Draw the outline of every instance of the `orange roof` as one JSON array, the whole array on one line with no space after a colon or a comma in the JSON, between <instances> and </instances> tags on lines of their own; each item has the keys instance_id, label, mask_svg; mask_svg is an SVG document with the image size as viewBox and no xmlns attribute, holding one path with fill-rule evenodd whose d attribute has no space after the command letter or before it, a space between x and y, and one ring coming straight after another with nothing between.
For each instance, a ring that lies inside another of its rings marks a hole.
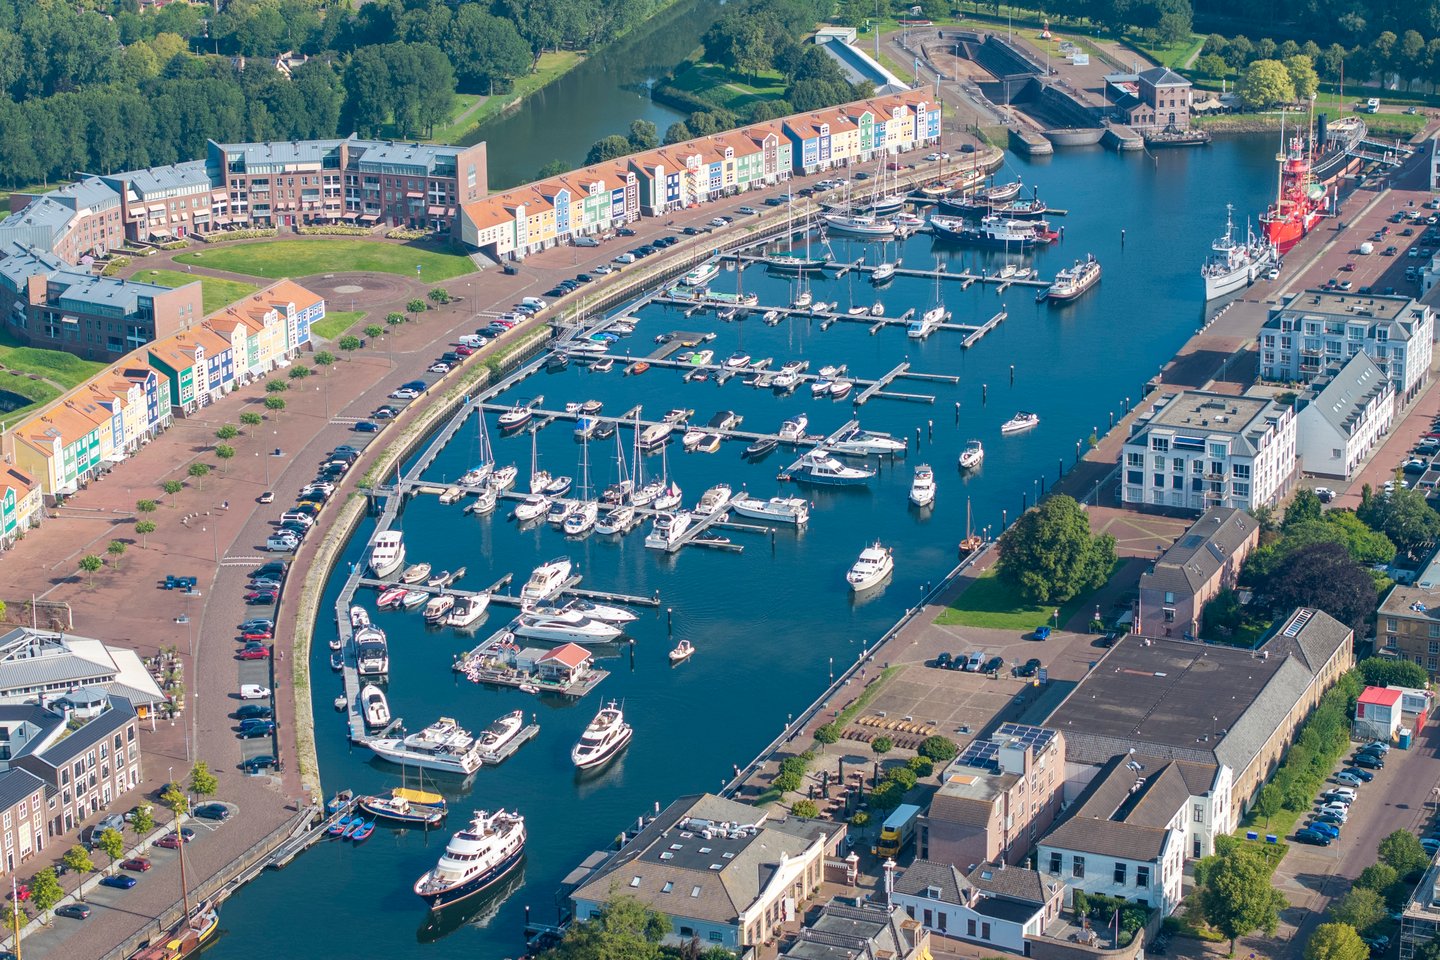
<instances>
[{"instance_id":1,"label":"orange roof","mask_svg":"<svg viewBox=\"0 0 1440 960\"><path fill-rule=\"evenodd\" d=\"M52 449L52 441L56 435L62 446L75 442L110 421L110 414L90 401L78 402L72 399L59 404L42 414L25 421L16 428L16 432L24 439L32 442L45 451Z\"/></svg>"},{"instance_id":2,"label":"orange roof","mask_svg":"<svg viewBox=\"0 0 1440 960\"><path fill-rule=\"evenodd\" d=\"M3 477L0 477L0 487L9 487L26 492L35 489L37 481L26 473L13 466L5 466Z\"/></svg>"},{"instance_id":3,"label":"orange roof","mask_svg":"<svg viewBox=\"0 0 1440 960\"><path fill-rule=\"evenodd\" d=\"M558 662L567 667L574 669L592 659L591 654L582 647L574 643L566 643L547 652L537 659L536 663L551 662Z\"/></svg>"}]
</instances>

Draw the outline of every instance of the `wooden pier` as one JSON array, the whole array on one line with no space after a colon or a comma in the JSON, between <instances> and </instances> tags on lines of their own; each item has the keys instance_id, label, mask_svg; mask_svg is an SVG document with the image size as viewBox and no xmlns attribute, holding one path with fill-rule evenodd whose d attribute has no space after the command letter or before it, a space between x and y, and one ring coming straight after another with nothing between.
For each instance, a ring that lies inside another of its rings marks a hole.
<instances>
[{"instance_id":1,"label":"wooden pier","mask_svg":"<svg viewBox=\"0 0 1440 960\"><path fill-rule=\"evenodd\" d=\"M1002 278L998 275L960 271L908 268L901 266L895 268L894 276L949 280L960 282L966 287L977 282L991 284L1011 284L1035 287L1048 287L1052 282L1036 277L1022 279L1014 277ZM834 272L837 279L852 271L869 274L874 272L878 265L866 264L862 259L847 263L831 263L822 270ZM753 254L733 253L723 255L721 259L736 261L750 265L766 263L767 257Z\"/></svg>"},{"instance_id":2,"label":"wooden pier","mask_svg":"<svg viewBox=\"0 0 1440 960\"><path fill-rule=\"evenodd\" d=\"M1008 312L1003 308L984 324L965 337L962 342L962 348L967 349L977 342L986 334L992 330L1008 317Z\"/></svg>"}]
</instances>

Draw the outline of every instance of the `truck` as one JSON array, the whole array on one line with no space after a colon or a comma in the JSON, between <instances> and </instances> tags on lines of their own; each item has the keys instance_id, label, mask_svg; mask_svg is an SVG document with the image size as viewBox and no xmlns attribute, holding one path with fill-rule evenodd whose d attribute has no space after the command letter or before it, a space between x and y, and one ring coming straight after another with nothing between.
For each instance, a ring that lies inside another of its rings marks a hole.
<instances>
[{"instance_id":1,"label":"truck","mask_svg":"<svg viewBox=\"0 0 1440 960\"><path fill-rule=\"evenodd\" d=\"M895 809L883 823L879 839L873 851L877 856L891 859L895 859L900 853L915 837L917 821L921 810L919 806L911 804L902 804Z\"/></svg>"}]
</instances>

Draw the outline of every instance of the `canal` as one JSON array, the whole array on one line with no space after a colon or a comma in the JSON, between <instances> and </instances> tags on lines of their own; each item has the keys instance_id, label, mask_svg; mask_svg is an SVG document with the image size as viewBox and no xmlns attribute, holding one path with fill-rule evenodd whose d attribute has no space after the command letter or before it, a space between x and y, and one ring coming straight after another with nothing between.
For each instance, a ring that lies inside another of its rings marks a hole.
<instances>
[{"instance_id":1,"label":"canal","mask_svg":"<svg viewBox=\"0 0 1440 960\"><path fill-rule=\"evenodd\" d=\"M638 118L653 122L662 138L668 126L687 115L650 99L650 87L698 48L702 36L716 18L721 5L703 0L682 0L619 41L594 53L573 70L524 100L516 109L478 126L465 140L465 144L488 141L489 188L501 190L536 179L537 171L552 160L563 160L570 169L581 165L591 144L607 135L627 133L630 123Z\"/></svg>"},{"instance_id":2,"label":"canal","mask_svg":"<svg viewBox=\"0 0 1440 960\"><path fill-rule=\"evenodd\" d=\"M672 558L643 548L644 527L624 539L597 536L571 543L552 527L519 530L504 507L479 519L424 495L409 503L400 519L411 560L469 570L462 586L481 587L511 572L520 583L539 562L568 554L593 588L663 596L662 610L641 610L633 647L601 651L609 679L577 705L472 685L449 670L454 656L504 624L507 608L494 606L473 635L425 627L416 613L379 614L391 643L390 707L415 731L444 714L475 731L517 707L536 714L541 733L501 767L482 769L469 783L439 783L453 809L447 826L430 834L382 828L364 844L322 843L282 872L264 876L227 903L211 960L252 957L258 943L302 943L318 922L325 925L324 957L498 958L519 956L526 907L536 921L554 920L556 885L581 861L643 815L685 793L717 789L886 628L954 561L970 500L977 526L997 528L1074 457L1075 444L1122 407L1193 332L1201 319L1199 266L1232 201L1239 217L1262 208L1272 183L1273 137L1222 139L1208 149L1147 156L1078 149L1036 161L1012 158L1002 176L1019 174L1052 205L1068 209L1064 241L1030 259L1045 278L1087 253L1098 255L1106 271L1098 289L1062 309L1034 303L1031 290L946 286L942 294L958 322L981 322L1005 305L1010 318L968 351L948 331L916 344L895 328L871 335L865 325L841 322L827 330L805 317L766 327L756 317L732 324L659 306L645 308L636 332L611 352L639 356L654 350L654 336L677 329L714 332L717 359L740 349L753 356L849 365L852 375L874 378L907 358L918 371L957 375L960 383L900 381L894 389L936 395L934 406L877 399L855 412L848 402L815 401L804 391L783 399L738 383L683 383L677 372L657 369L636 378L571 369L534 376L501 400L544 393L547 408L595 397L614 415L639 402L652 419L673 407L693 408L702 423L720 408L741 413L747 429L774 430L783 418L805 412L813 433L827 433L850 418L912 440L908 456L882 465L868 490L801 488L816 503L808 528L767 537L732 532L743 553L687 548ZM516 808L526 816L530 837L524 873L499 896L433 920L411 888L473 809ZM314 652L316 736L325 790L384 791L401 784L401 774L347 744L343 717L329 706L339 686L323 642ZM691 505L717 481L767 497L797 489L775 478L788 459L777 452L757 465L741 460L739 442L710 455L669 450L668 467ZM618 761L595 776L576 777L567 752L602 701L621 700L636 737ZM816 298L865 305L880 299L890 317L934 302L933 282L901 278L878 292L861 277L816 282ZM878 537L895 550L897 572L885 588L857 602L846 590L843 574L867 541ZM1004 257L935 247L920 235L900 248L906 266L997 267ZM581 449L562 420L538 432L540 464L554 473L578 474ZM476 432L468 423L430 469L431 480L453 480L476 459ZM905 498L915 464L933 464L940 489L934 509L919 513ZM751 268L742 282L766 304L789 302L791 283ZM530 437L500 438L490 421L499 461L530 469ZM614 440L588 446L593 482L602 487L614 477ZM961 476L955 458L971 436L986 443L984 469ZM998 426L1018 410L1036 411L1042 424L1024 436L1001 437ZM690 662L672 670L665 653L683 636L699 650ZM344 563L362 561L368 525L348 544ZM738 274L726 270L711 288L737 289ZM852 260L860 245L840 242L836 254ZM338 576L319 609L333 610ZM674 609L674 637L668 634L665 607ZM316 639L329 640L334 627L321 623ZM653 475L663 461L649 456L644 469Z\"/></svg>"}]
</instances>

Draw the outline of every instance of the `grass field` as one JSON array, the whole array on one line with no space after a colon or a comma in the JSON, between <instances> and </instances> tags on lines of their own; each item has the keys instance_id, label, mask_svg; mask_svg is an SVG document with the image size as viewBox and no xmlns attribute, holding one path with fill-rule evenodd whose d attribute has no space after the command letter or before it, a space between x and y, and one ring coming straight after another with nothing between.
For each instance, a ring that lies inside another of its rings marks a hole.
<instances>
[{"instance_id":1,"label":"grass field","mask_svg":"<svg viewBox=\"0 0 1440 960\"><path fill-rule=\"evenodd\" d=\"M422 269L419 279L428 284L474 272L474 264L467 257L423 248L360 238L324 238L309 240L280 240L226 247L221 246L179 254L176 261L237 273L267 278L300 277L327 273L368 272L414 276L417 263Z\"/></svg>"},{"instance_id":2,"label":"grass field","mask_svg":"<svg viewBox=\"0 0 1440 960\"><path fill-rule=\"evenodd\" d=\"M23 418L32 410L57 398L63 390L73 388L101 371L105 364L80 359L68 353L21 346L7 334L0 333L0 367L5 368L0 374L0 389L25 397L31 403L0 416L0 424L9 425Z\"/></svg>"},{"instance_id":3,"label":"grass field","mask_svg":"<svg viewBox=\"0 0 1440 960\"><path fill-rule=\"evenodd\" d=\"M454 121L435 131L430 140L439 143L458 143L472 133L477 126L501 113L507 104L530 95L575 67L584 59L584 54L577 51L554 51L541 53L535 70L530 74L515 80L510 91L486 97L477 109L460 121ZM452 116L460 116L458 111Z\"/></svg>"},{"instance_id":4,"label":"grass field","mask_svg":"<svg viewBox=\"0 0 1440 960\"><path fill-rule=\"evenodd\" d=\"M785 93L785 82L778 72L768 71L751 78L739 76L721 65L709 63L697 63L675 78L673 84L676 88L693 94L729 111L741 113L752 104L764 100L782 99Z\"/></svg>"},{"instance_id":5,"label":"grass field","mask_svg":"<svg viewBox=\"0 0 1440 960\"><path fill-rule=\"evenodd\" d=\"M202 285L203 310L207 315L221 309L259 289L255 284L170 270L143 270L134 275L133 279L173 288L179 287L196 280L200 281Z\"/></svg>"},{"instance_id":6,"label":"grass field","mask_svg":"<svg viewBox=\"0 0 1440 960\"><path fill-rule=\"evenodd\" d=\"M474 118L465 113L484 101L485 97L479 94L462 94L456 93L454 97L449 119L445 124L436 128L428 139L431 142L447 144L454 143L456 139L474 125Z\"/></svg>"},{"instance_id":7,"label":"grass field","mask_svg":"<svg viewBox=\"0 0 1440 960\"><path fill-rule=\"evenodd\" d=\"M367 315L366 311L328 311L325 319L311 327L312 335L328 340L336 340L351 327L355 325Z\"/></svg>"},{"instance_id":8,"label":"grass field","mask_svg":"<svg viewBox=\"0 0 1440 960\"><path fill-rule=\"evenodd\" d=\"M1054 625L1055 604L1030 604L1023 600L1016 589L998 577L993 567L962 592L955 603L934 620L937 625L978 627L1029 632L1042 625ZM1060 606L1060 622L1063 626L1087 598L1084 594Z\"/></svg>"}]
</instances>

